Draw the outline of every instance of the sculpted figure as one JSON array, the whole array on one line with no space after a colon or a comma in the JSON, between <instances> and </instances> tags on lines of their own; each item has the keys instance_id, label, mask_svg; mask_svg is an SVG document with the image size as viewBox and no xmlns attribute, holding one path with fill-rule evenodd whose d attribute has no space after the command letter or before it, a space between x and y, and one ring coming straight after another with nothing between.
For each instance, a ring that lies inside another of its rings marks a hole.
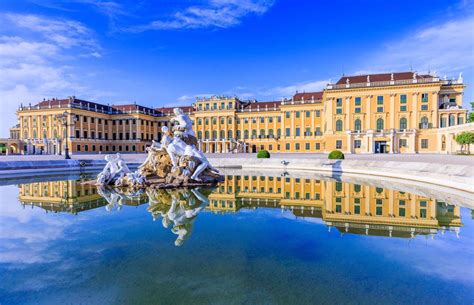
<instances>
[{"instance_id":1,"label":"sculpted figure","mask_svg":"<svg viewBox=\"0 0 474 305\"><path fill-rule=\"evenodd\" d=\"M215 168L213 167L203 153L194 147L195 146L188 145L185 148L184 155L186 156L193 157L200 161L199 163L200 163L194 171L190 178L197 181L202 181L199 177L202 172L208 168L212 171L216 172L220 172Z\"/></svg>"},{"instance_id":2,"label":"sculpted figure","mask_svg":"<svg viewBox=\"0 0 474 305\"><path fill-rule=\"evenodd\" d=\"M192 129L192 122L190 118L185 114L181 108L174 108L173 111L176 116L175 118L171 119L171 122L176 124L173 128L173 132L175 136L182 138L184 138L190 136L195 137L195 133Z\"/></svg>"},{"instance_id":3,"label":"sculpted figure","mask_svg":"<svg viewBox=\"0 0 474 305\"><path fill-rule=\"evenodd\" d=\"M106 155L104 159L108 162L107 163L102 172L99 173L97 177L97 183L101 185L104 185L112 183L119 177L120 173L120 168L118 163L120 159L121 159L120 154L116 153L115 157L112 155Z\"/></svg>"}]
</instances>

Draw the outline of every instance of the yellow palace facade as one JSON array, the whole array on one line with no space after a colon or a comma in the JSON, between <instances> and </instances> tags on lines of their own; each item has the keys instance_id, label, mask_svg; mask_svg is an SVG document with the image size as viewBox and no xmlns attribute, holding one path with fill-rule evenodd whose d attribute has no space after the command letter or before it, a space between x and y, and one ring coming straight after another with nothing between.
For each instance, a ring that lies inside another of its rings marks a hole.
<instances>
[{"instance_id":1,"label":"yellow palace facade","mask_svg":"<svg viewBox=\"0 0 474 305\"><path fill-rule=\"evenodd\" d=\"M462 108L464 85L462 77L451 80L441 79L435 75L422 75L412 72L400 72L357 76L343 76L335 83L329 83L322 92L297 93L291 98L265 102L242 101L235 97L223 97L217 96L199 99L190 107L180 107L192 118L200 149L209 153L242 152L255 152L261 149L277 152L327 153L335 149L348 153L454 153L460 149L454 139L459 132L474 130L474 125L467 122L467 110ZM104 105L70 97L66 99L45 100L35 105L21 106L17 112L18 123L11 131L7 152L26 154L62 154L66 143L73 154L84 153L107 153L114 152L131 153L144 152L151 140L161 140L161 127L170 125L170 119L173 115L172 108L150 108L134 104L128 105ZM61 114L66 117L67 123L60 119Z\"/></svg>"}]
</instances>

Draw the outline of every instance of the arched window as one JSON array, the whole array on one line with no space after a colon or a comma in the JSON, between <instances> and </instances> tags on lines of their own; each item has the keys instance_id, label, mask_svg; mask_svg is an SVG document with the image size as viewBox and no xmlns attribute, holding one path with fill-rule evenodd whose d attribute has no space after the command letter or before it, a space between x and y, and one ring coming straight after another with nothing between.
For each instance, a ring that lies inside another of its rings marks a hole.
<instances>
[{"instance_id":1,"label":"arched window","mask_svg":"<svg viewBox=\"0 0 474 305\"><path fill-rule=\"evenodd\" d=\"M209 138L209 131L205 131L205 139L208 140Z\"/></svg>"},{"instance_id":2,"label":"arched window","mask_svg":"<svg viewBox=\"0 0 474 305\"><path fill-rule=\"evenodd\" d=\"M35 129L33 131L33 138L36 139L37 137L37 133Z\"/></svg>"},{"instance_id":3,"label":"arched window","mask_svg":"<svg viewBox=\"0 0 474 305\"><path fill-rule=\"evenodd\" d=\"M214 130L212 132L212 138L213 140L217 139L217 132L218 131Z\"/></svg>"},{"instance_id":4,"label":"arched window","mask_svg":"<svg viewBox=\"0 0 474 305\"><path fill-rule=\"evenodd\" d=\"M24 133L24 139L27 139L28 137L28 133L26 130Z\"/></svg>"},{"instance_id":5,"label":"arched window","mask_svg":"<svg viewBox=\"0 0 474 305\"><path fill-rule=\"evenodd\" d=\"M198 120L198 125L202 125L202 120L200 117Z\"/></svg>"},{"instance_id":6,"label":"arched window","mask_svg":"<svg viewBox=\"0 0 474 305\"><path fill-rule=\"evenodd\" d=\"M249 131L248 130L244 130L244 139L248 139L249 137Z\"/></svg>"},{"instance_id":7,"label":"arched window","mask_svg":"<svg viewBox=\"0 0 474 305\"><path fill-rule=\"evenodd\" d=\"M43 138L47 138L47 134L46 130L43 130Z\"/></svg>"},{"instance_id":8,"label":"arched window","mask_svg":"<svg viewBox=\"0 0 474 305\"><path fill-rule=\"evenodd\" d=\"M253 129L252 132L252 138L256 138L257 136L257 130Z\"/></svg>"},{"instance_id":9,"label":"arched window","mask_svg":"<svg viewBox=\"0 0 474 305\"><path fill-rule=\"evenodd\" d=\"M265 130L264 129L260 129L260 137L264 137L265 135Z\"/></svg>"},{"instance_id":10,"label":"arched window","mask_svg":"<svg viewBox=\"0 0 474 305\"><path fill-rule=\"evenodd\" d=\"M232 119L230 116L228 119L228 124L232 124Z\"/></svg>"},{"instance_id":11,"label":"arched window","mask_svg":"<svg viewBox=\"0 0 474 305\"><path fill-rule=\"evenodd\" d=\"M214 118L212 118L212 122L213 124L217 124L217 120L214 116Z\"/></svg>"},{"instance_id":12,"label":"arched window","mask_svg":"<svg viewBox=\"0 0 474 305\"><path fill-rule=\"evenodd\" d=\"M209 125L209 120L207 117L205 120L205 124L208 125Z\"/></svg>"},{"instance_id":13,"label":"arched window","mask_svg":"<svg viewBox=\"0 0 474 305\"><path fill-rule=\"evenodd\" d=\"M336 123L336 131L342 131L343 129L343 124L342 120L337 120Z\"/></svg>"},{"instance_id":14,"label":"arched window","mask_svg":"<svg viewBox=\"0 0 474 305\"><path fill-rule=\"evenodd\" d=\"M281 129L277 129L277 137L281 137Z\"/></svg>"},{"instance_id":15,"label":"arched window","mask_svg":"<svg viewBox=\"0 0 474 305\"><path fill-rule=\"evenodd\" d=\"M399 124L399 128L400 130L404 130L407 129L407 119L403 117L401 118L400 119Z\"/></svg>"},{"instance_id":16,"label":"arched window","mask_svg":"<svg viewBox=\"0 0 474 305\"><path fill-rule=\"evenodd\" d=\"M232 130L228 130L227 134L227 138L230 139L234 138L233 137L233 131Z\"/></svg>"},{"instance_id":17,"label":"arched window","mask_svg":"<svg viewBox=\"0 0 474 305\"><path fill-rule=\"evenodd\" d=\"M222 130L220 132L220 139L225 139L225 132L226 131Z\"/></svg>"},{"instance_id":18,"label":"arched window","mask_svg":"<svg viewBox=\"0 0 474 305\"><path fill-rule=\"evenodd\" d=\"M272 137L273 139L274 134L273 129L269 129L268 133L270 137Z\"/></svg>"},{"instance_id":19,"label":"arched window","mask_svg":"<svg viewBox=\"0 0 474 305\"><path fill-rule=\"evenodd\" d=\"M377 119L376 124L376 129L379 130L383 130L384 128L384 122L382 118L378 118L380 119Z\"/></svg>"},{"instance_id":20,"label":"arched window","mask_svg":"<svg viewBox=\"0 0 474 305\"><path fill-rule=\"evenodd\" d=\"M429 127L429 121L427 117L425 116L421 118L420 124L420 128L423 129L428 129Z\"/></svg>"},{"instance_id":21,"label":"arched window","mask_svg":"<svg viewBox=\"0 0 474 305\"><path fill-rule=\"evenodd\" d=\"M221 117L220 122L220 124L224 124L225 122L225 118L223 117Z\"/></svg>"},{"instance_id":22,"label":"arched window","mask_svg":"<svg viewBox=\"0 0 474 305\"><path fill-rule=\"evenodd\" d=\"M356 119L354 122L354 130L357 131L361 131L361 121L360 119Z\"/></svg>"},{"instance_id":23,"label":"arched window","mask_svg":"<svg viewBox=\"0 0 474 305\"><path fill-rule=\"evenodd\" d=\"M238 130L236 132L236 138L239 139L241 138L241 132L242 131Z\"/></svg>"},{"instance_id":24,"label":"arched window","mask_svg":"<svg viewBox=\"0 0 474 305\"><path fill-rule=\"evenodd\" d=\"M198 139L202 139L202 131L198 131Z\"/></svg>"},{"instance_id":25,"label":"arched window","mask_svg":"<svg viewBox=\"0 0 474 305\"><path fill-rule=\"evenodd\" d=\"M58 135L57 128L56 130L55 128L53 134L55 139L56 137L57 139Z\"/></svg>"},{"instance_id":26,"label":"arched window","mask_svg":"<svg viewBox=\"0 0 474 305\"><path fill-rule=\"evenodd\" d=\"M454 126L456 123L456 117L452 114L450 114L449 117L449 126Z\"/></svg>"}]
</instances>

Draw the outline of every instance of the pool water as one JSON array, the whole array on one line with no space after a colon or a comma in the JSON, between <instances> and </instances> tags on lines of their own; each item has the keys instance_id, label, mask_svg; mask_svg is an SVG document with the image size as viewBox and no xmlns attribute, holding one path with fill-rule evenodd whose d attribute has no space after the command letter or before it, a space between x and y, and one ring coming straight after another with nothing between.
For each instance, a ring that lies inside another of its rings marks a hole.
<instances>
[{"instance_id":1,"label":"pool water","mask_svg":"<svg viewBox=\"0 0 474 305\"><path fill-rule=\"evenodd\" d=\"M226 175L225 181L215 188L201 188L190 190L147 190L143 192L122 192L82 184L87 177L50 177L33 181L4 182L0 189L0 304L429 304L471 304L474 299L474 244L473 215L470 209L462 207L470 198L444 196L434 190L389 187L393 184L359 178L346 180L335 177L268 174L261 176L242 173L238 175Z\"/></svg>"}]
</instances>

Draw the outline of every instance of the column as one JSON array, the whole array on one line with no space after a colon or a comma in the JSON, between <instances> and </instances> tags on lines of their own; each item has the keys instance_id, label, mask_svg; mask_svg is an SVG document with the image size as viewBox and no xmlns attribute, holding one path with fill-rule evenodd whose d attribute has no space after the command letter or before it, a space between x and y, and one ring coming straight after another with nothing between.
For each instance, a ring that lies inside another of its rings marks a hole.
<instances>
[{"instance_id":1,"label":"column","mask_svg":"<svg viewBox=\"0 0 474 305\"><path fill-rule=\"evenodd\" d=\"M438 115L439 111L438 100L438 92L433 92L432 96L431 107L431 111L432 115L431 117L432 127L434 128L438 128L439 120Z\"/></svg>"},{"instance_id":2,"label":"column","mask_svg":"<svg viewBox=\"0 0 474 305\"><path fill-rule=\"evenodd\" d=\"M347 149L346 153L351 154L354 152L353 149L353 143L352 134L350 130L348 130L346 131L347 137Z\"/></svg>"},{"instance_id":3,"label":"column","mask_svg":"<svg viewBox=\"0 0 474 305\"><path fill-rule=\"evenodd\" d=\"M366 108L367 106L366 114L366 118L365 129L367 130L372 129L371 126L371 118L372 114L371 109L371 99L372 95L368 95L367 97L366 95Z\"/></svg>"},{"instance_id":4,"label":"column","mask_svg":"<svg viewBox=\"0 0 474 305\"><path fill-rule=\"evenodd\" d=\"M351 129L350 118L350 97L346 97L345 100L345 120L344 125L346 130L350 130Z\"/></svg>"},{"instance_id":5,"label":"column","mask_svg":"<svg viewBox=\"0 0 474 305\"><path fill-rule=\"evenodd\" d=\"M390 111L389 116L390 114L390 121L389 119L390 125L388 128L396 128L395 121L395 100L396 94L390 94Z\"/></svg>"},{"instance_id":6,"label":"column","mask_svg":"<svg viewBox=\"0 0 474 305\"><path fill-rule=\"evenodd\" d=\"M410 203L410 216L411 218L415 218L416 216L416 200L415 195L411 195L412 197Z\"/></svg>"},{"instance_id":7,"label":"column","mask_svg":"<svg viewBox=\"0 0 474 305\"><path fill-rule=\"evenodd\" d=\"M392 128L390 132L391 143L390 144L390 152L391 154L395 153L396 139L396 132L394 128Z\"/></svg>"},{"instance_id":8,"label":"column","mask_svg":"<svg viewBox=\"0 0 474 305\"><path fill-rule=\"evenodd\" d=\"M418 129L418 108L417 101L418 93L413 93L412 96L412 118L410 124L412 129Z\"/></svg>"},{"instance_id":9,"label":"column","mask_svg":"<svg viewBox=\"0 0 474 305\"><path fill-rule=\"evenodd\" d=\"M365 200L365 215L368 216L370 215L370 199L371 201L370 194L370 190L368 186L361 186L364 188Z\"/></svg>"},{"instance_id":10,"label":"column","mask_svg":"<svg viewBox=\"0 0 474 305\"><path fill-rule=\"evenodd\" d=\"M391 218L394 214L394 197L395 195L393 190L390 190L388 194L389 196L389 215Z\"/></svg>"}]
</instances>

